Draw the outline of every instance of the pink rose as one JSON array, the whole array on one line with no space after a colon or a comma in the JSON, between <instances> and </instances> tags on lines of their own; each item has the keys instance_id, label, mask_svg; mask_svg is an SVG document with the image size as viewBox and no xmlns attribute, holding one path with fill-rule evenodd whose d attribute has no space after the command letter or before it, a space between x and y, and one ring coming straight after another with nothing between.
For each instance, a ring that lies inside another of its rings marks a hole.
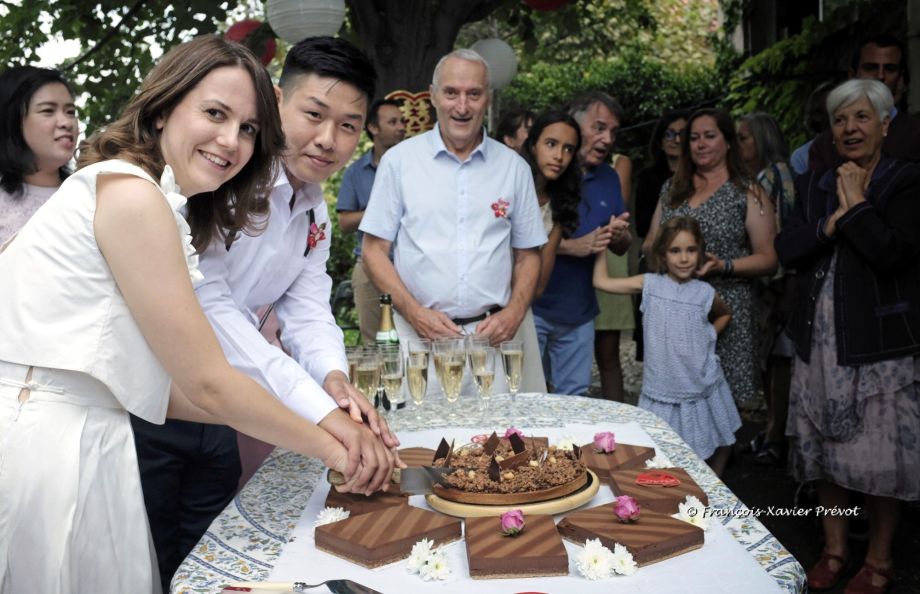
<instances>
[{"instance_id":1,"label":"pink rose","mask_svg":"<svg viewBox=\"0 0 920 594\"><path fill-rule=\"evenodd\" d=\"M616 449L616 444L613 432L599 432L594 435L594 443L596 451L608 454L612 452Z\"/></svg>"},{"instance_id":2,"label":"pink rose","mask_svg":"<svg viewBox=\"0 0 920 594\"><path fill-rule=\"evenodd\" d=\"M617 496L614 506L614 512L620 522L629 523L637 521L640 515L640 507L634 498L625 495Z\"/></svg>"},{"instance_id":3,"label":"pink rose","mask_svg":"<svg viewBox=\"0 0 920 594\"><path fill-rule=\"evenodd\" d=\"M501 532L506 536L515 536L523 530L525 524L523 511L519 509L514 509L501 514L500 518L501 528Z\"/></svg>"},{"instance_id":4,"label":"pink rose","mask_svg":"<svg viewBox=\"0 0 920 594\"><path fill-rule=\"evenodd\" d=\"M522 439L524 439L524 435L522 431L512 426L507 429L504 435L504 438L510 438L511 434L516 434Z\"/></svg>"}]
</instances>

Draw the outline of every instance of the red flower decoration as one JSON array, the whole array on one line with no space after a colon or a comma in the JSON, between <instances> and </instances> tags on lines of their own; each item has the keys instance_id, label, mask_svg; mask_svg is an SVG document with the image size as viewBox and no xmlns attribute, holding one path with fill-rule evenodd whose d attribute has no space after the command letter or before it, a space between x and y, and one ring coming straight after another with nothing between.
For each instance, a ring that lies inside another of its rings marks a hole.
<instances>
[{"instance_id":1,"label":"red flower decoration","mask_svg":"<svg viewBox=\"0 0 920 594\"><path fill-rule=\"evenodd\" d=\"M307 243L310 249L315 248L319 241L323 240L326 237L324 232L327 224L325 222L318 226L314 223L311 223L307 241Z\"/></svg>"},{"instance_id":2,"label":"red flower decoration","mask_svg":"<svg viewBox=\"0 0 920 594\"><path fill-rule=\"evenodd\" d=\"M496 218L507 218L507 209L510 204L511 203L500 197L497 201L491 204L491 207Z\"/></svg>"}]
</instances>

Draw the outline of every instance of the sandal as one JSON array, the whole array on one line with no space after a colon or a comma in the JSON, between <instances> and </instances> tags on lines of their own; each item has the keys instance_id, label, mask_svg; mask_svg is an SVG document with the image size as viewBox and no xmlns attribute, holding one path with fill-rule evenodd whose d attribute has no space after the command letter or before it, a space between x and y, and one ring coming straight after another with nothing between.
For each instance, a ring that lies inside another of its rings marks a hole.
<instances>
[{"instance_id":1,"label":"sandal","mask_svg":"<svg viewBox=\"0 0 920 594\"><path fill-rule=\"evenodd\" d=\"M884 594L893 582L895 577L893 569L882 569L866 561L863 566L855 576L849 580L843 594ZM877 576L884 578L885 582L881 585L873 585L873 579Z\"/></svg>"},{"instance_id":2,"label":"sandal","mask_svg":"<svg viewBox=\"0 0 920 594\"><path fill-rule=\"evenodd\" d=\"M841 579L846 569L847 564L847 560L840 556L832 554L823 551L820 560L807 572L807 584L810 590L817 591L829 590L835 587ZM840 567L836 570L831 568L830 564L831 560L837 562Z\"/></svg>"},{"instance_id":3,"label":"sandal","mask_svg":"<svg viewBox=\"0 0 920 594\"><path fill-rule=\"evenodd\" d=\"M761 466L775 466L781 464L784 459L782 444L771 442L767 442L755 455L753 459L754 463Z\"/></svg>"}]
</instances>

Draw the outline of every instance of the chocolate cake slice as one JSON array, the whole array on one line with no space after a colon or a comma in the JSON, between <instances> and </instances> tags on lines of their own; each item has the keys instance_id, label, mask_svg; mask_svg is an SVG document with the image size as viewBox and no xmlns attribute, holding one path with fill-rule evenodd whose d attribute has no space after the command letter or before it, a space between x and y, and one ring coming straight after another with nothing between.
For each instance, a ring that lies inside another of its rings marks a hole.
<instances>
[{"instance_id":1,"label":"chocolate cake slice","mask_svg":"<svg viewBox=\"0 0 920 594\"><path fill-rule=\"evenodd\" d=\"M624 545L631 553L638 566L643 566L676 556L701 547L704 542L704 531L691 524L654 511L642 510L639 520L633 523L621 523L614 513L612 503L575 512L568 515L558 524L557 528L562 537L583 546L586 540L599 538L604 546L613 549L615 542Z\"/></svg>"},{"instance_id":2,"label":"chocolate cake slice","mask_svg":"<svg viewBox=\"0 0 920 594\"><path fill-rule=\"evenodd\" d=\"M623 443L618 443L614 451L608 454L596 452L594 442L582 445L582 460L588 468L594 471L602 482L609 482L611 472L618 470L638 468L645 468L645 462L655 456L655 447L641 446Z\"/></svg>"},{"instance_id":3,"label":"chocolate cake slice","mask_svg":"<svg viewBox=\"0 0 920 594\"><path fill-rule=\"evenodd\" d=\"M350 512L352 516L359 515L394 506L407 506L409 499L408 494L400 494L398 485L390 485L388 492L377 492L370 496L352 493L340 493L331 487L325 502L325 507L340 507Z\"/></svg>"},{"instance_id":4,"label":"chocolate cake slice","mask_svg":"<svg viewBox=\"0 0 920 594\"><path fill-rule=\"evenodd\" d=\"M650 510L666 514L676 514L679 510L678 505L684 501L688 495L696 496L704 505L708 505L708 498L706 494L689 475L686 471L680 468L624 470L612 472L610 482L612 489L616 495L627 495L633 497L643 510ZM636 481L640 475L663 473L677 478L681 484L672 487L652 485L639 485Z\"/></svg>"},{"instance_id":5,"label":"chocolate cake slice","mask_svg":"<svg viewBox=\"0 0 920 594\"><path fill-rule=\"evenodd\" d=\"M411 506L404 506L387 508L349 518L341 521L319 526L315 530L315 540L316 548L369 568L379 567L408 557L415 543L424 538L432 540L436 546L461 539L461 521L443 515Z\"/></svg>"},{"instance_id":6,"label":"chocolate cake slice","mask_svg":"<svg viewBox=\"0 0 920 594\"><path fill-rule=\"evenodd\" d=\"M516 536L504 536L501 531L501 519L497 517L475 517L465 519L465 537L470 576L475 579L511 578L568 575L568 558L564 545L551 516L528 514L525 519L525 529Z\"/></svg>"}]
</instances>

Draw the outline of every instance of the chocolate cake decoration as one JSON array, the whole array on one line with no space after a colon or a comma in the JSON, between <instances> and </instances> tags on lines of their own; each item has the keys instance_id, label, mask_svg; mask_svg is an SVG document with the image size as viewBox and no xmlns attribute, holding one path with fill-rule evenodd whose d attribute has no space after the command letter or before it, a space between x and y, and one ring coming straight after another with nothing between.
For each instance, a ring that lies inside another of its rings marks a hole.
<instances>
[{"instance_id":1,"label":"chocolate cake decoration","mask_svg":"<svg viewBox=\"0 0 920 594\"><path fill-rule=\"evenodd\" d=\"M446 467L450 467L454 451L454 446L455 442L453 439L450 444L449 449L445 458L444 465Z\"/></svg>"},{"instance_id":2,"label":"chocolate cake decoration","mask_svg":"<svg viewBox=\"0 0 920 594\"><path fill-rule=\"evenodd\" d=\"M656 471L641 473L635 479L636 484L642 486L665 487L676 487L680 485L681 481L673 475L666 472Z\"/></svg>"},{"instance_id":3,"label":"chocolate cake decoration","mask_svg":"<svg viewBox=\"0 0 920 594\"><path fill-rule=\"evenodd\" d=\"M501 468L499 464L493 455L490 461L488 471L489 477L492 481L497 482L500 480L501 472Z\"/></svg>"},{"instance_id":4,"label":"chocolate cake decoration","mask_svg":"<svg viewBox=\"0 0 920 594\"><path fill-rule=\"evenodd\" d=\"M446 440L443 436L442 438L432 460L432 464L439 459L446 458L450 450L450 446Z\"/></svg>"},{"instance_id":5,"label":"chocolate cake decoration","mask_svg":"<svg viewBox=\"0 0 920 594\"><path fill-rule=\"evenodd\" d=\"M575 460L580 460L582 451L581 452L581 447L575 444L573 444L572 452Z\"/></svg>"},{"instance_id":6,"label":"chocolate cake decoration","mask_svg":"<svg viewBox=\"0 0 920 594\"><path fill-rule=\"evenodd\" d=\"M509 441L511 445L513 451L517 454L523 453L526 448L524 441L519 434L515 433L511 433L509 437Z\"/></svg>"},{"instance_id":7,"label":"chocolate cake decoration","mask_svg":"<svg viewBox=\"0 0 920 594\"><path fill-rule=\"evenodd\" d=\"M530 452L525 450L514 455L499 462L498 465L501 470L511 470L529 462L530 458Z\"/></svg>"},{"instance_id":8,"label":"chocolate cake decoration","mask_svg":"<svg viewBox=\"0 0 920 594\"><path fill-rule=\"evenodd\" d=\"M483 450L484 454L488 456L492 456L495 452L501 442L500 438L498 437L496 432L493 431L491 435L488 439L483 446Z\"/></svg>"}]
</instances>

